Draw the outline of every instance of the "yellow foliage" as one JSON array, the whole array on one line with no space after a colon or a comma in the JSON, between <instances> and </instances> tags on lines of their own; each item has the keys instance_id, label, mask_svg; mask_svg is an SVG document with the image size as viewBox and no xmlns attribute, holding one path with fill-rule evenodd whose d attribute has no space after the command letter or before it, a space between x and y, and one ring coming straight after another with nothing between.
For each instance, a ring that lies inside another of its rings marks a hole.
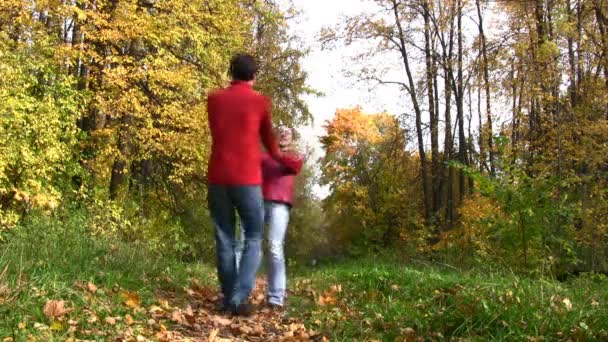
<instances>
[{"instance_id":1,"label":"yellow foliage","mask_svg":"<svg viewBox=\"0 0 608 342\"><path fill-rule=\"evenodd\" d=\"M438 250L453 246L474 248L479 253L483 254L487 253L489 246L487 242L488 234L489 222L496 219L505 216L498 204L493 200L478 193L474 193L466 196L458 210L458 223L455 228L441 233L439 242L434 245L431 249Z\"/></svg>"}]
</instances>

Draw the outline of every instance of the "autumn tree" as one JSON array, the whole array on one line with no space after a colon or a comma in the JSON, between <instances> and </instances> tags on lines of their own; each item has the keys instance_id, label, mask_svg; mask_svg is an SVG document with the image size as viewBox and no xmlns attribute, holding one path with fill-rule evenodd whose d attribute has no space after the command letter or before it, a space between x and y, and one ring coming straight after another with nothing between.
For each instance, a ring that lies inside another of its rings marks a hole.
<instances>
[{"instance_id":1,"label":"autumn tree","mask_svg":"<svg viewBox=\"0 0 608 342\"><path fill-rule=\"evenodd\" d=\"M33 148L27 154L15 152L13 160L0 162L0 200L3 211L21 212L34 193L48 195L57 203L69 200L60 194L74 194L68 188L73 187L94 206L101 217L107 215L109 221L114 221L113 207L134 224L123 224L120 233L127 238L138 239L147 234L149 239L183 241L194 232L210 225L205 220L206 168L210 144L204 100L208 90L226 85L228 61L235 52L245 50L260 54L264 86L261 90L276 102L277 121L295 124L305 122L311 114L300 96L313 92L306 87L306 76L299 64L306 51L291 43L295 38L286 33L288 13L283 12L271 1L256 2L235 0L189 1L146 0L40 1L33 3L17 0L0 1L1 54L3 75L16 82L2 84L4 104L1 114L4 139L0 145L2 150L20 146ZM21 129L32 134L16 139ZM64 188L56 188L59 177ZM33 169L27 172L18 171L26 167ZM42 184L32 186L34 179ZM17 125L24 120L28 125Z\"/></svg>"},{"instance_id":2,"label":"autumn tree","mask_svg":"<svg viewBox=\"0 0 608 342\"><path fill-rule=\"evenodd\" d=\"M325 154L322 160L322 170L321 183L330 186L330 195L324 202L324 209L331 214L330 219L329 235L334 241L336 247L358 251L390 246L401 238L400 234L413 229L417 223L421 207L417 177L420 173L411 167L417 162L416 157L405 150L405 135L396 118L386 113L372 114L365 114L358 108L337 110L335 116L327 125L327 134L321 138Z\"/></svg>"}]
</instances>

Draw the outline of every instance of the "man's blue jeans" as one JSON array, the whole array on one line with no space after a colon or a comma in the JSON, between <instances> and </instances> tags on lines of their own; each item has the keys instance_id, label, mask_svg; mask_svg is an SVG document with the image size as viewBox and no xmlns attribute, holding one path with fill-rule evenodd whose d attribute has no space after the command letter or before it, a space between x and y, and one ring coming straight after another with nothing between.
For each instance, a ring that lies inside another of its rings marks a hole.
<instances>
[{"instance_id":1,"label":"man's blue jeans","mask_svg":"<svg viewBox=\"0 0 608 342\"><path fill-rule=\"evenodd\" d=\"M286 270L284 252L284 243L287 229L290 217L290 206L286 204L268 201L264 202L265 212L265 222L268 226L267 238L269 250L268 261L268 302L272 304L283 306L286 292ZM239 238L236 244L235 250L237 261L237 267L239 266L238 261L240 255L243 247L243 241L246 241L242 230Z\"/></svg>"},{"instance_id":2,"label":"man's blue jeans","mask_svg":"<svg viewBox=\"0 0 608 342\"><path fill-rule=\"evenodd\" d=\"M255 284L255 277L261 261L261 244L263 236L263 220L264 210L261 186L234 186L216 185L210 184L208 190L209 209L215 228L217 266L218 276L224 298L224 306L233 308L247 300ZM245 238L244 247L240 262L240 268L238 272L234 249L235 241L235 208L240 218Z\"/></svg>"}]
</instances>

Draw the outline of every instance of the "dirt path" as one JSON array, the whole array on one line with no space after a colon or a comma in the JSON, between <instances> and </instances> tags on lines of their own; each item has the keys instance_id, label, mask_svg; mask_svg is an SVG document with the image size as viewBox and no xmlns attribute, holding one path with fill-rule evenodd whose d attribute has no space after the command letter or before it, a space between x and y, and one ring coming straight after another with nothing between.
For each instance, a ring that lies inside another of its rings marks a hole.
<instances>
[{"instance_id":1,"label":"dirt path","mask_svg":"<svg viewBox=\"0 0 608 342\"><path fill-rule=\"evenodd\" d=\"M194 284L186 290L188 294L187 298L179 297L171 292L158 293L158 305L154 305L148 308L149 324L156 325L159 329L155 337L161 341L214 341L218 342L229 341L327 341L326 338L306 328L302 322L294 318L290 318L283 312L274 311L265 307L266 284L264 280L259 279L252 294L252 303L259 306L259 310L253 315L249 317L234 317L220 314L216 308L220 297L215 289ZM127 329L122 336L124 340L138 341Z\"/></svg>"}]
</instances>

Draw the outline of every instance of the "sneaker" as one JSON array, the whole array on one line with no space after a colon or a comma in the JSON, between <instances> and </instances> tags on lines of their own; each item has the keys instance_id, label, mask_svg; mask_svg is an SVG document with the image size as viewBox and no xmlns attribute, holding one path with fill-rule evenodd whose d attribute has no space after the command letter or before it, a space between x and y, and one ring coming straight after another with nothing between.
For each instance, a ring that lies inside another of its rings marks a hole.
<instances>
[{"instance_id":1,"label":"sneaker","mask_svg":"<svg viewBox=\"0 0 608 342\"><path fill-rule=\"evenodd\" d=\"M273 303L268 303L267 306L273 311L282 311L284 310L284 306L279 304Z\"/></svg>"},{"instance_id":2,"label":"sneaker","mask_svg":"<svg viewBox=\"0 0 608 342\"><path fill-rule=\"evenodd\" d=\"M227 314L231 312L230 307L230 306L224 303L220 303L215 306L215 310L221 314Z\"/></svg>"},{"instance_id":3,"label":"sneaker","mask_svg":"<svg viewBox=\"0 0 608 342\"><path fill-rule=\"evenodd\" d=\"M255 306L251 304L245 303L243 303L232 307L232 314L238 316L251 316L255 311Z\"/></svg>"}]
</instances>

